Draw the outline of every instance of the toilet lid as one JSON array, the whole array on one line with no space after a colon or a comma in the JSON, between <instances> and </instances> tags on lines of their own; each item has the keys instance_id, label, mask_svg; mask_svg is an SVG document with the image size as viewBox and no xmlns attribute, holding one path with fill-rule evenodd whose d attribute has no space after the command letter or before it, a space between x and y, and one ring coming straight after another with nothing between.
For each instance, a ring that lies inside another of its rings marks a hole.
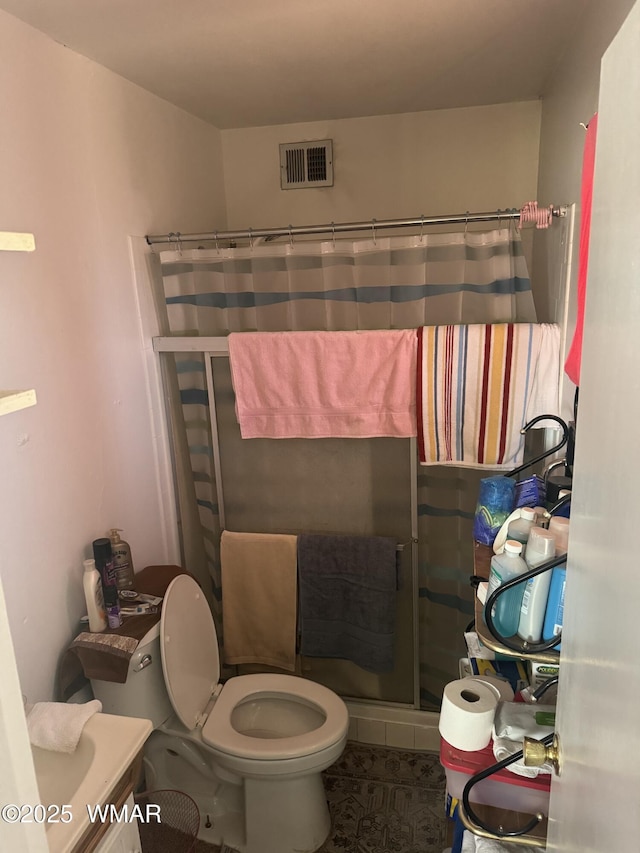
<instances>
[{"instance_id":1,"label":"toilet lid","mask_svg":"<svg viewBox=\"0 0 640 853\"><path fill-rule=\"evenodd\" d=\"M162 608L160 628L160 643L162 664L166 687L172 705L182 724L192 731L204 711L219 680L220 674L220 662L216 630L208 603L201 588L189 575L184 574L176 577L166 590Z\"/></svg>"}]
</instances>

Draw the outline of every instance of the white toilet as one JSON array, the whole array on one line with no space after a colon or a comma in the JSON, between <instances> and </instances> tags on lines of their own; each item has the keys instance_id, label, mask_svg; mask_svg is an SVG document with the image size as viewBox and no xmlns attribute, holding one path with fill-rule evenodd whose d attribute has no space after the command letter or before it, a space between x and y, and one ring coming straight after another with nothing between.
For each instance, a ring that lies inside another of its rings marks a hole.
<instances>
[{"instance_id":1,"label":"white toilet","mask_svg":"<svg viewBox=\"0 0 640 853\"><path fill-rule=\"evenodd\" d=\"M346 742L349 715L343 701L331 690L305 679L288 675L262 674L235 677L219 685L220 667L216 629L206 600L198 584L188 575L180 575L172 581L165 594L161 621L145 635L131 659L126 684L92 681L95 696L102 701L104 712L151 719L155 729L145 745L144 758L148 788L182 790L197 802L202 816L200 838L219 845L223 843L244 853L312 853L324 843L331 826L321 775L341 754Z\"/></svg>"}]
</instances>

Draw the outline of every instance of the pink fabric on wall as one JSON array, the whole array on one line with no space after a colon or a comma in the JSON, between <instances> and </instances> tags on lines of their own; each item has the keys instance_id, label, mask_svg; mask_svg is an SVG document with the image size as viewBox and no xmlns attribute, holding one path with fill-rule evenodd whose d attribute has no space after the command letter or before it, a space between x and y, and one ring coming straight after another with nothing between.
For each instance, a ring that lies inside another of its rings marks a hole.
<instances>
[{"instance_id":1,"label":"pink fabric on wall","mask_svg":"<svg viewBox=\"0 0 640 853\"><path fill-rule=\"evenodd\" d=\"M591 218L597 127L597 114L595 114L589 123L586 133L583 160L581 199L581 215L577 291L577 310L576 325L572 342L564 367L565 372L576 386L580 384L580 374L585 304L588 264Z\"/></svg>"},{"instance_id":2,"label":"pink fabric on wall","mask_svg":"<svg viewBox=\"0 0 640 853\"><path fill-rule=\"evenodd\" d=\"M417 339L415 330L395 330L232 333L228 339L232 379L236 397L236 413L243 438L406 437L416 436L415 400Z\"/></svg>"}]
</instances>

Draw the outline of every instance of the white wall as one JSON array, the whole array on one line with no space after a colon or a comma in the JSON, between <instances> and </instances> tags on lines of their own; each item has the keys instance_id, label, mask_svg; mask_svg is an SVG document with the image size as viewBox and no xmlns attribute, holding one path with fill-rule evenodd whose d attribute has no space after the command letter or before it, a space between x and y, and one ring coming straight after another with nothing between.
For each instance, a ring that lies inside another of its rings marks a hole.
<instances>
[{"instance_id":1,"label":"white wall","mask_svg":"<svg viewBox=\"0 0 640 853\"><path fill-rule=\"evenodd\" d=\"M91 556L91 541L112 526L124 527L137 567L169 559L160 518L140 324L130 262L128 236L226 227L220 132L0 12L0 229L35 233L37 249L34 254L0 253L0 388L36 388L38 406L0 418L0 567L22 688L31 701L51 698L57 657L75 632L84 607L81 584L82 560Z\"/></svg>"},{"instance_id":2,"label":"white wall","mask_svg":"<svg viewBox=\"0 0 640 853\"><path fill-rule=\"evenodd\" d=\"M259 227L421 216L518 207L536 195L539 143L540 101L531 101L499 105L221 131L229 228ZM334 187L284 191L280 189L279 143L333 138Z\"/></svg>"}]
</instances>

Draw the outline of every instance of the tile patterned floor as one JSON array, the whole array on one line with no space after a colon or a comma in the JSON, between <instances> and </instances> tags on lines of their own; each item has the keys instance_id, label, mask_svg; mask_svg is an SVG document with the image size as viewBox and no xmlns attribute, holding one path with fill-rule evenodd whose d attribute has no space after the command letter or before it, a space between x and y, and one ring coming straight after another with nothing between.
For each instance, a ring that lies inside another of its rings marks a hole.
<instances>
[{"instance_id":1,"label":"tile patterned floor","mask_svg":"<svg viewBox=\"0 0 640 853\"><path fill-rule=\"evenodd\" d=\"M437 755L354 743L349 743L341 759L323 774L332 820L332 834L321 849L322 853L440 853L445 846L447 825L444 811L445 777Z\"/></svg>"},{"instance_id":2,"label":"tile patterned floor","mask_svg":"<svg viewBox=\"0 0 640 853\"><path fill-rule=\"evenodd\" d=\"M318 853L441 853L446 846L447 822L445 816L445 776L437 755L349 742L341 758L323 774L324 782L332 820L332 833ZM177 837L156 837L143 839L143 853L178 853L185 849ZM218 853L218 849L199 840L193 853Z\"/></svg>"}]
</instances>

